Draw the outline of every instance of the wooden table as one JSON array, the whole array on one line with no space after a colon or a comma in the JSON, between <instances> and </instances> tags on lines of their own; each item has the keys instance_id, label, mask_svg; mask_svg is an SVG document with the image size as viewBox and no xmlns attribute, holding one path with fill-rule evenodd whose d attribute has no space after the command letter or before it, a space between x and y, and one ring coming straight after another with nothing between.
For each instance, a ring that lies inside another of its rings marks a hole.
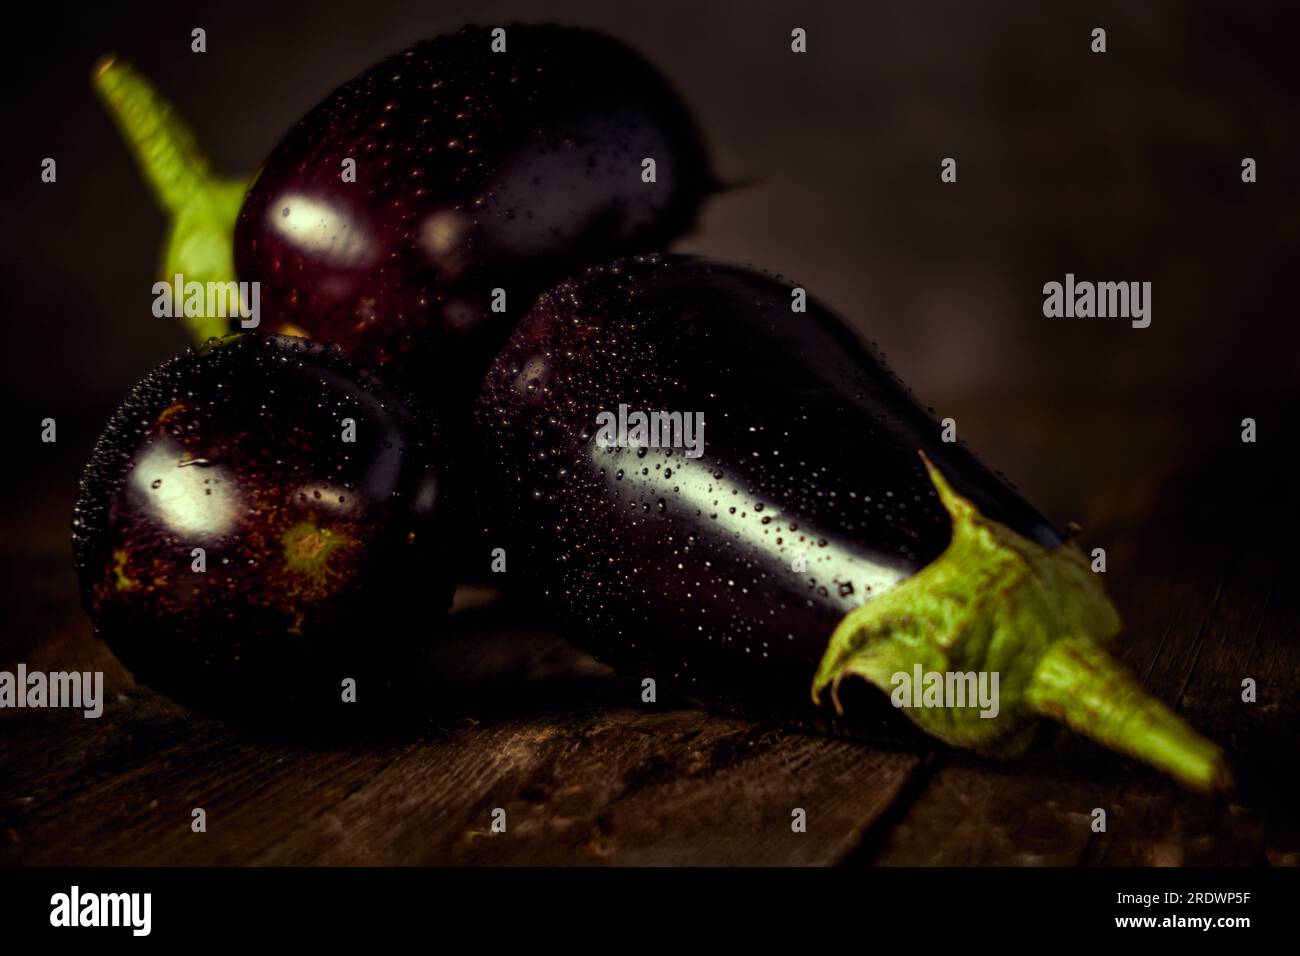
<instances>
[{"instance_id":1,"label":"wooden table","mask_svg":"<svg viewBox=\"0 0 1300 956\"><path fill-rule=\"evenodd\" d=\"M994 410L973 405L962 409L965 437L1013 474L1049 514L1083 519L1086 543L1108 548L1107 584L1127 623L1123 657L1152 690L1231 751L1241 784L1232 796L1213 801L1187 793L1155 773L1055 727L1025 759L1003 764L944 749L900 750L823 738L684 706L640 704L637 690L536 624L521 620L519 606L462 591L452 640L435 651L429 664L445 677L426 719L381 738L329 743L275 739L192 714L135 683L91 632L77 601L66 535L76 462L39 469L10 494L1 532L0 668L104 669L109 700L99 721L34 710L0 712L0 864L1101 864L1296 864L1300 861L1300 751L1297 520L1276 421L1253 447L1237 442L1232 407L1204 411L1034 407L1009 430ZM1258 702L1239 700L1243 677L1258 681ZM506 810L507 833L490 833L493 808ZM195 806L207 811L207 833L190 831ZM807 832L791 832L792 809L807 811ZM1106 833L1091 831L1093 809L1107 811Z\"/></svg>"}]
</instances>

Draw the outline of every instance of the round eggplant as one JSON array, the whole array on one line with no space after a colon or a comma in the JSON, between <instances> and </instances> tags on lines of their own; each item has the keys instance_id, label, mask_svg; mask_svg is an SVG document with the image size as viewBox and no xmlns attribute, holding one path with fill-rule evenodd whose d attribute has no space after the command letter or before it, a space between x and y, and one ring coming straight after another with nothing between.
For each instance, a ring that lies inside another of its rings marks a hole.
<instances>
[{"instance_id":1,"label":"round eggplant","mask_svg":"<svg viewBox=\"0 0 1300 956\"><path fill-rule=\"evenodd\" d=\"M146 376L113 415L86 466L73 521L73 543L83 596L97 632L141 682L198 709L223 715L276 714L292 718L381 712L392 699L394 682L427 645L427 633L450 604L451 577L441 565L444 470L434 427L428 417L334 350L294 337L235 335L189 351Z\"/></svg>"}]
</instances>

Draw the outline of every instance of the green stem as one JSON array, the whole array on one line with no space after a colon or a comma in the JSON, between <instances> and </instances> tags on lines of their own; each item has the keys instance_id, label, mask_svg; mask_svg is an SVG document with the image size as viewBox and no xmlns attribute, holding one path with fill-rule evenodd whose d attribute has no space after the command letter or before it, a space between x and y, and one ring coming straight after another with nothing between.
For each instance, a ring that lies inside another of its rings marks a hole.
<instances>
[{"instance_id":1,"label":"green stem","mask_svg":"<svg viewBox=\"0 0 1300 956\"><path fill-rule=\"evenodd\" d=\"M1227 790L1233 781L1222 749L1200 735L1161 702L1145 692L1134 678L1102 649L1088 639L1066 638L1054 644L1040 661L1027 691L1027 703L1037 712L1062 723L1112 749L1124 752L1165 772L1191 788L1203 791Z\"/></svg>"},{"instance_id":2,"label":"green stem","mask_svg":"<svg viewBox=\"0 0 1300 956\"><path fill-rule=\"evenodd\" d=\"M188 282L234 282L236 277L233 259L233 230L248 182L216 176L191 131L165 99L128 63L108 55L96 65L92 78L94 89L116 123L153 195L170 221L162 249L159 277L170 283L178 273ZM224 316L190 316L181 318L195 342L230 332L233 323Z\"/></svg>"},{"instance_id":3,"label":"green stem","mask_svg":"<svg viewBox=\"0 0 1300 956\"><path fill-rule=\"evenodd\" d=\"M922 455L938 498L952 520L952 538L946 550L930 564L847 614L832 634L811 688L815 703L827 687L838 710L838 684L848 676L860 677L889 692L917 667L925 674L972 674L999 677L999 707L986 709L954 701L919 707L899 700L910 720L948 744L1008 756L1024 748L1035 716L1049 716L1110 747L1152 764L1194 790L1213 791L1232 786L1224 753L1151 695L1102 648L1121 631L1120 619L1082 553L1070 543L1047 549L986 516L952 488L939 470Z\"/></svg>"},{"instance_id":4,"label":"green stem","mask_svg":"<svg viewBox=\"0 0 1300 956\"><path fill-rule=\"evenodd\" d=\"M157 200L164 210L174 215L179 214L196 193L207 188L212 179L209 163L198 146L194 136L172 107L130 64L109 54L96 65L93 75L94 87L119 128Z\"/></svg>"}]
</instances>

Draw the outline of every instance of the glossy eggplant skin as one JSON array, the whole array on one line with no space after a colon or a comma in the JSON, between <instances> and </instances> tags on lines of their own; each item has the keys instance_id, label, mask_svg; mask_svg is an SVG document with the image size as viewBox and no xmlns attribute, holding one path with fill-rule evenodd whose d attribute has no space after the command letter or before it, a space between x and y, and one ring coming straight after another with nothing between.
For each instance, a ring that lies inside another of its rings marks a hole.
<instances>
[{"instance_id":1,"label":"glossy eggplant skin","mask_svg":"<svg viewBox=\"0 0 1300 956\"><path fill-rule=\"evenodd\" d=\"M1050 548L1061 540L1044 519L959 444L944 443L939 427L880 358L810 297L805 314L792 312L792 286L752 271L688 257L647 255L592 269L544 294L496 359L480 392L475 421L497 478L482 521L511 556L510 570L535 582L561 614L566 634L597 657L636 679L648 677L690 699L827 729L885 737L913 737L915 732L878 691L858 681L844 685L845 720L810 702L811 679L834 628L853 606L936 559L950 540L951 525L917 453L922 449L956 487L986 514ZM681 448L601 447L598 414L639 410L703 414L703 455L690 459Z\"/></svg>"},{"instance_id":2,"label":"glossy eggplant skin","mask_svg":"<svg viewBox=\"0 0 1300 956\"><path fill-rule=\"evenodd\" d=\"M371 366L403 365L410 380L467 405L491 357L539 292L581 266L631 252L660 249L692 225L703 199L714 187L703 144L691 116L663 77L631 49L602 34L570 27L517 25L506 28L507 52L493 53L490 29L473 27L427 41L390 58L341 86L303 118L271 153L247 195L236 226L235 259L240 280L260 282L265 329L335 342ZM642 182L642 159L656 159L656 183ZM343 182L342 163L356 161L356 182ZM505 312L492 311L495 288L505 289Z\"/></svg>"},{"instance_id":3,"label":"glossy eggplant skin","mask_svg":"<svg viewBox=\"0 0 1300 956\"><path fill-rule=\"evenodd\" d=\"M418 655L450 602L450 575L442 568L445 469L431 419L332 349L295 337L244 335L211 341L157 368L139 383L112 417L85 468L73 522L73 544L83 597L97 632L141 682L199 710L230 716L263 715L310 719L326 713L348 718L381 711L391 696L391 684ZM354 709L344 710L343 679L357 681Z\"/></svg>"}]
</instances>

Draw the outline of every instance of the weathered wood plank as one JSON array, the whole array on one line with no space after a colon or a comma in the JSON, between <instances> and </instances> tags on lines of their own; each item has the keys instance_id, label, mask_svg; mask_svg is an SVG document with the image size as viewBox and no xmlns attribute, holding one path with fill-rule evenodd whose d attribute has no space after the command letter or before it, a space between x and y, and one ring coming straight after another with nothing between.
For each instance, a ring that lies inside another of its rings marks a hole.
<instances>
[{"instance_id":1,"label":"weathered wood plank","mask_svg":"<svg viewBox=\"0 0 1300 956\"><path fill-rule=\"evenodd\" d=\"M361 844L378 854L371 862L398 863L552 864L571 863L811 864L836 862L855 845L863 829L889 805L917 763L916 756L798 734L693 709L652 712L602 705L584 713L521 719L459 731L394 765L264 855L258 863L347 862ZM809 823L805 833L791 832L793 809L804 808ZM492 810L505 809L507 832L491 833Z\"/></svg>"}]
</instances>

